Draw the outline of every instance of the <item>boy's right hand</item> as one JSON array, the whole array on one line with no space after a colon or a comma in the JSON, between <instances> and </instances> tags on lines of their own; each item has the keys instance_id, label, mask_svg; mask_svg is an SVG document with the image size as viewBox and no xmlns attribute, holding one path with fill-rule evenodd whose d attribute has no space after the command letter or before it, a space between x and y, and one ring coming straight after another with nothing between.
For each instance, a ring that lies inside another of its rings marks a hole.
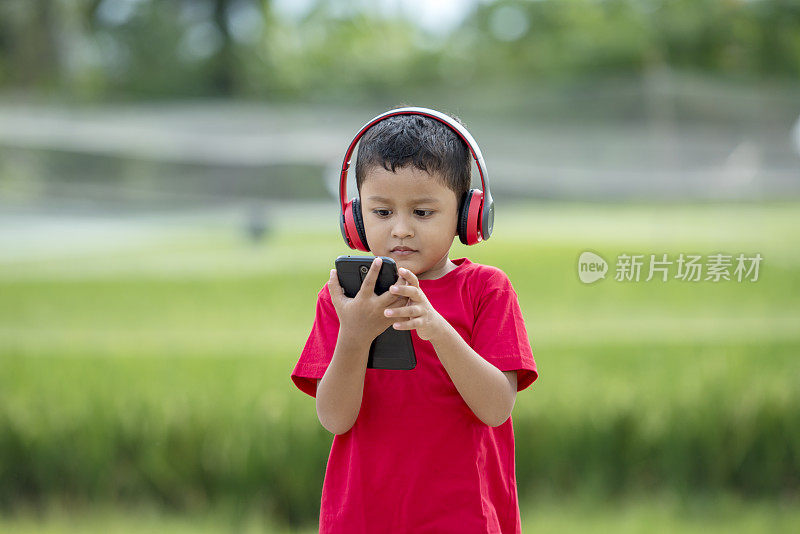
<instances>
[{"instance_id":1,"label":"boy's right hand","mask_svg":"<svg viewBox=\"0 0 800 534\"><path fill-rule=\"evenodd\" d=\"M360 289L354 298L347 297L339 283L336 269L331 270L328 285L331 298L340 322L340 335L345 335L352 339L370 343L380 334L395 322L395 318L387 318L384 314L384 309L405 306L409 298L397 296L388 291L380 295L375 295L375 287L382 261L376 257L363 281ZM407 283L401 277L396 284L403 285Z\"/></svg>"}]
</instances>

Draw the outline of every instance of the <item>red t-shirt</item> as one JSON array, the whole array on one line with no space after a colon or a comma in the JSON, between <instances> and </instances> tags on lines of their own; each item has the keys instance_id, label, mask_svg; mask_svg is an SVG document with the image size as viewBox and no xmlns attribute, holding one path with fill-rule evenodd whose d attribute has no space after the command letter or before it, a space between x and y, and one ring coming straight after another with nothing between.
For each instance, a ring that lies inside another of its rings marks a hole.
<instances>
[{"instance_id":1,"label":"red t-shirt","mask_svg":"<svg viewBox=\"0 0 800 534\"><path fill-rule=\"evenodd\" d=\"M520 533L520 520L515 473L514 438L511 417L497 428L486 425L468 407L439 360L430 342L421 339L411 330L417 365L413 370L366 369L361 408L352 429L333 438L322 491L320 518L320 533L504 533ZM473 263L463 257L452 261L458 266L437 280L420 280L420 286L432 305L459 333L477 353L503 371L517 370L518 391L528 387L538 376L517 296L504 272L497 268ZM315 323L291 377L298 388L315 397L317 379L322 378L334 352L340 324L326 285L318 294Z\"/></svg>"}]
</instances>

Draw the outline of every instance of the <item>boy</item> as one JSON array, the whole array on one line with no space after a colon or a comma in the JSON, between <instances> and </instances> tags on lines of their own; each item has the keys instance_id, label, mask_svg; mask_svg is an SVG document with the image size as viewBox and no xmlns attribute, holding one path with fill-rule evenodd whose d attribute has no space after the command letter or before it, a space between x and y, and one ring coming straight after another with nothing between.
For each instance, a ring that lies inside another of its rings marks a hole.
<instances>
[{"instance_id":1,"label":"boy","mask_svg":"<svg viewBox=\"0 0 800 534\"><path fill-rule=\"evenodd\" d=\"M366 241L373 255L392 257L398 265L399 280L387 293L375 296L374 287L381 261L376 257L355 299L345 297L334 269L318 296L314 326L291 377L299 389L315 397L320 423L334 435L321 498L320 533L520 533L511 414L517 391L528 387L538 376L516 294L501 269L449 257L449 250L458 231L459 203L470 188L470 156L467 145L448 125L425 116L411 114L388 117L371 126L360 140L356 171ZM371 341L389 326L410 331L418 365L412 370L366 369Z\"/></svg>"}]
</instances>

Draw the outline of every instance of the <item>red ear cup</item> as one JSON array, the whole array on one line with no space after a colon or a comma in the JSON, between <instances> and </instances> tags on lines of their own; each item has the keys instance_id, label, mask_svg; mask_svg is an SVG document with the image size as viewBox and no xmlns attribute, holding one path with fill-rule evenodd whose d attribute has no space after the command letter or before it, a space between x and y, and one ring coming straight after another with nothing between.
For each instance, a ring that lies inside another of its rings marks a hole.
<instances>
[{"instance_id":1,"label":"red ear cup","mask_svg":"<svg viewBox=\"0 0 800 534\"><path fill-rule=\"evenodd\" d=\"M479 243L482 239L480 228L481 224L481 210L483 202L483 191L471 188L463 197L459 211L458 226L458 233L460 241L466 245L471 245Z\"/></svg>"},{"instance_id":2,"label":"red ear cup","mask_svg":"<svg viewBox=\"0 0 800 534\"><path fill-rule=\"evenodd\" d=\"M360 205L359 198L354 198L346 204L340 225L344 239L350 248L367 252L369 251Z\"/></svg>"},{"instance_id":3,"label":"red ear cup","mask_svg":"<svg viewBox=\"0 0 800 534\"><path fill-rule=\"evenodd\" d=\"M359 239L363 246L360 250L367 252L370 250L367 239L365 227L359 198L355 198L352 200L353 208L353 214L355 225Z\"/></svg>"}]
</instances>

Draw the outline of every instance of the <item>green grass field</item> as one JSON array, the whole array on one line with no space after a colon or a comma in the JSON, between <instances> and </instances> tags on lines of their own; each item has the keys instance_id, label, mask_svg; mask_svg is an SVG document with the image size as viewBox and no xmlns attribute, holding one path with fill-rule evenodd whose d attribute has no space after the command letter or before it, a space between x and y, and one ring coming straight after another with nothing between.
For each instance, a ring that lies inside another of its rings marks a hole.
<instances>
[{"instance_id":1,"label":"green grass field","mask_svg":"<svg viewBox=\"0 0 800 534\"><path fill-rule=\"evenodd\" d=\"M590 529L741 532L786 531L800 527L800 248L800 204L764 205L576 205L536 204L500 209L493 239L473 248L455 245L451 255L502 267L518 291L541 378L519 396L513 414L517 439L517 472L525 532L570 532ZM0 530L12 532L171 531L274 531L313 528L331 436L316 421L313 400L294 388L288 377L312 324L315 300L336 255L346 253L333 218L298 213L282 218L264 244L250 246L228 227L210 226L155 234L150 241L96 252L0 261ZM720 254L762 255L759 281L682 281L616 282L612 273L617 254ZM586 249L600 254L611 264L608 278L588 286L577 280L577 258Z\"/></svg>"},{"instance_id":2,"label":"green grass field","mask_svg":"<svg viewBox=\"0 0 800 534\"><path fill-rule=\"evenodd\" d=\"M688 501L672 496L661 497L629 498L619 501L607 501L546 497L521 507L522 531L526 534L578 534L592 531L628 534L647 532L662 533L676 532L706 534L752 534L768 532L793 532L800 523L800 508L786 502L745 501L727 494L710 497L695 497ZM117 534L184 533L237 533L311 534L318 531L314 525L303 529L287 529L276 526L259 515L240 515L227 511L215 511L209 514L171 514L150 508L136 509L94 509L88 512L53 508L43 513L22 512L11 518L0 519L0 530L9 534L102 534L113 532Z\"/></svg>"}]
</instances>

